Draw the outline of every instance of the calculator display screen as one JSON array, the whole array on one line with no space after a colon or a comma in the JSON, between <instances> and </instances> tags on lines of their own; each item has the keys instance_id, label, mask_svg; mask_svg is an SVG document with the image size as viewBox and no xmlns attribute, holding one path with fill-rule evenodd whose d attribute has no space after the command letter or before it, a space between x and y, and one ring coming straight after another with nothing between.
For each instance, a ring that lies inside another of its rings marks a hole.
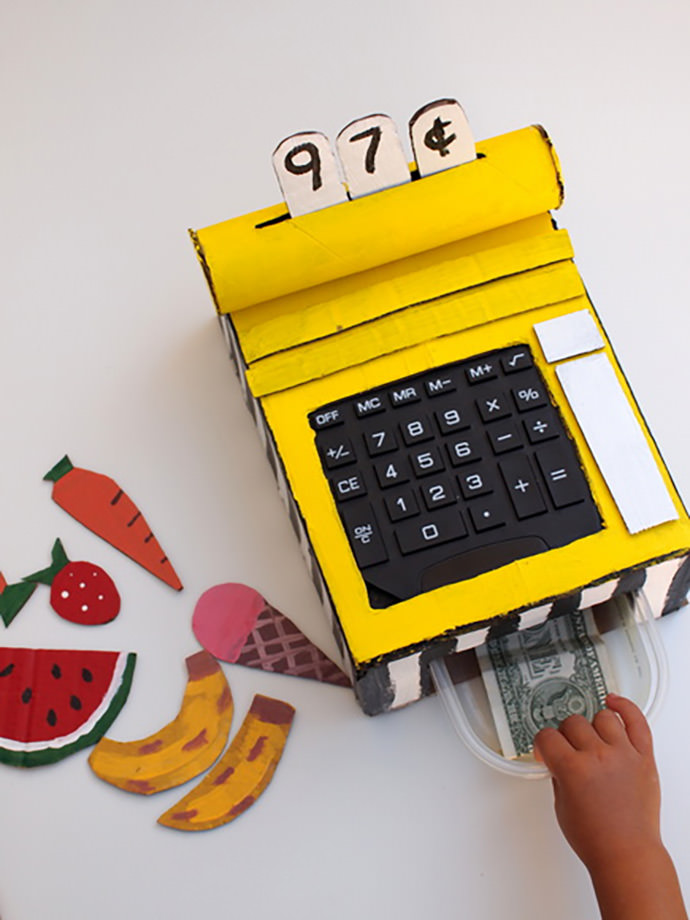
<instances>
[{"instance_id":1,"label":"calculator display screen","mask_svg":"<svg viewBox=\"0 0 690 920\"><path fill-rule=\"evenodd\" d=\"M601 530L602 523L575 450L527 345L516 345L392 382L385 386L323 406L309 415L320 459L356 561L367 586L371 606L382 608L441 586L470 578L522 558L562 546Z\"/></svg>"}]
</instances>

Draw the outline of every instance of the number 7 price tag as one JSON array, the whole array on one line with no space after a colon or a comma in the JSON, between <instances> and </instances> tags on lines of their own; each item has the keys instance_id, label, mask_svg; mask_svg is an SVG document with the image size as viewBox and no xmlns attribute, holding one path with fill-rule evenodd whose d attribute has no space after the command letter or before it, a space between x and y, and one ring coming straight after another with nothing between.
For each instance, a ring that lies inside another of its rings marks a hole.
<instances>
[{"instance_id":1,"label":"number 7 price tag","mask_svg":"<svg viewBox=\"0 0 690 920\"><path fill-rule=\"evenodd\" d=\"M304 132L287 137L275 149L272 159L276 175L291 216L295 217L347 201L347 196L339 175L337 163L327 137L319 132Z\"/></svg>"},{"instance_id":2,"label":"number 7 price tag","mask_svg":"<svg viewBox=\"0 0 690 920\"><path fill-rule=\"evenodd\" d=\"M374 114L351 122L339 134L336 140L337 152L344 171L350 197L357 198L394 186L409 182L411 178L408 164L393 121L388 115Z\"/></svg>"}]
</instances>

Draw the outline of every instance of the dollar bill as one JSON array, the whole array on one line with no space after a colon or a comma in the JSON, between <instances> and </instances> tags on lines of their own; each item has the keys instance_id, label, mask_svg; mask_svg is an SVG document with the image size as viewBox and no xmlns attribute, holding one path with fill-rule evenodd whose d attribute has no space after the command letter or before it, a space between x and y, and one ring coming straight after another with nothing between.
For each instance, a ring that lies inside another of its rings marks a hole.
<instances>
[{"instance_id":1,"label":"dollar bill","mask_svg":"<svg viewBox=\"0 0 690 920\"><path fill-rule=\"evenodd\" d=\"M526 758L532 754L534 735L545 726L557 727L563 719L577 712L590 719L604 706L607 692L615 688L606 648L598 632L591 608L551 619L540 625L489 641L476 652L503 755L509 759Z\"/></svg>"}]
</instances>

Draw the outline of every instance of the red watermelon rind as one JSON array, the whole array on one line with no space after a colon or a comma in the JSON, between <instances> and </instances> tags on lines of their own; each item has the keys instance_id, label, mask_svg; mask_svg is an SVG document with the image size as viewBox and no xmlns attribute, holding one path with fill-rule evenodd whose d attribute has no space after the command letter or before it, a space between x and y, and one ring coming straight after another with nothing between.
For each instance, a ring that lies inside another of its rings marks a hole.
<instances>
[{"instance_id":1,"label":"red watermelon rind","mask_svg":"<svg viewBox=\"0 0 690 920\"><path fill-rule=\"evenodd\" d=\"M82 749L94 745L108 730L123 707L129 695L136 662L136 653L127 653L127 660L121 676L119 685L106 710L90 730L58 747L54 746L54 740L47 740L44 748L37 750L15 750L4 747L0 738L0 762L13 766L28 767L40 766L55 763Z\"/></svg>"}]
</instances>

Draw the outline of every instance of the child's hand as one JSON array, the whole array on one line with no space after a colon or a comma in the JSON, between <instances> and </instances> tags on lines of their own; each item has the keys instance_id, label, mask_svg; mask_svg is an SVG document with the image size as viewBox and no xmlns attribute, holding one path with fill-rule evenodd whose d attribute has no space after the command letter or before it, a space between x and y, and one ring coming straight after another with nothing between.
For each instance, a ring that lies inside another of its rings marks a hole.
<instances>
[{"instance_id":1,"label":"child's hand","mask_svg":"<svg viewBox=\"0 0 690 920\"><path fill-rule=\"evenodd\" d=\"M596 714L591 724L582 716L571 716L557 729L545 728L535 736L535 752L552 773L557 818L565 837L590 872L603 920L688 920L674 866L661 840L659 823L660 807L660 790L649 727L643 714L635 704L624 698L609 694L606 709Z\"/></svg>"},{"instance_id":2,"label":"child's hand","mask_svg":"<svg viewBox=\"0 0 690 920\"><path fill-rule=\"evenodd\" d=\"M553 777L556 816L564 835L576 853L590 870L609 854L661 845L659 822L660 802L659 780L654 759L651 733L644 715L632 701L612 694L607 699L607 709L597 712L591 724L582 716L576 715L567 718L558 729L545 728L535 736L535 754L545 763Z\"/></svg>"}]
</instances>

